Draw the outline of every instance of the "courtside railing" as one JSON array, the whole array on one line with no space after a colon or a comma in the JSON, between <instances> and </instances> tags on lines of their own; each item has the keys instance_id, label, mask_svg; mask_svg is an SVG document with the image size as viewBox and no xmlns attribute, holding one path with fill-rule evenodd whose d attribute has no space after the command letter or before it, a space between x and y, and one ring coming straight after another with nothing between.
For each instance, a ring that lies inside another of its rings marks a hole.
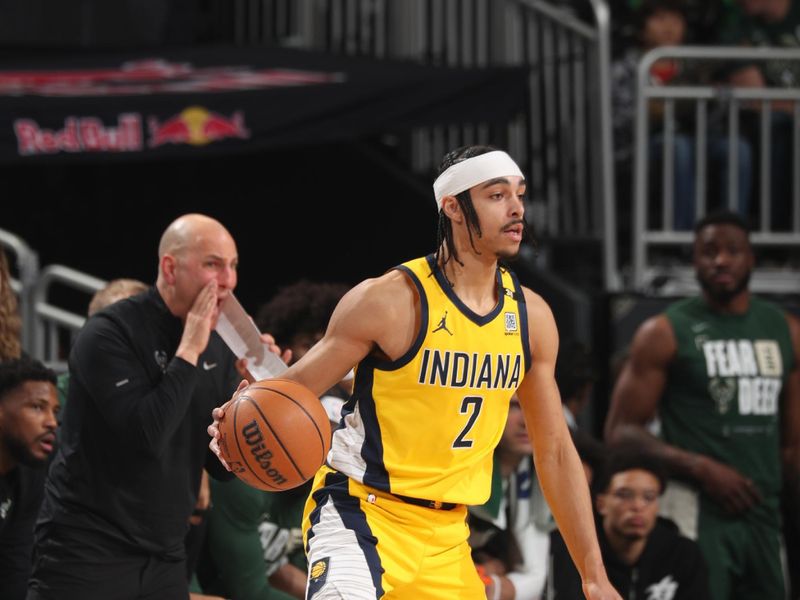
<instances>
[{"instance_id":1,"label":"courtside railing","mask_svg":"<svg viewBox=\"0 0 800 600\"><path fill-rule=\"evenodd\" d=\"M20 237L0 228L0 244L6 252L11 272L11 287L17 296L20 315L22 322L22 348L29 355L58 370L66 369L66 354L75 335L85 322L85 313L79 314L64 308L59 301L53 298L55 287L62 287L73 293L87 294L86 307L94 293L106 285L106 281L62 265L52 265L40 270L38 254Z\"/></svg>"},{"instance_id":2,"label":"courtside railing","mask_svg":"<svg viewBox=\"0 0 800 600\"><path fill-rule=\"evenodd\" d=\"M107 282L63 265L51 265L44 268L35 283L31 297L34 320L32 355L58 370L66 370L66 351L70 349L75 335L85 323L86 315L72 312L63 308L52 302L52 293L54 286L58 285L87 294L87 306L91 296L105 286Z\"/></svg>"},{"instance_id":3,"label":"courtside railing","mask_svg":"<svg viewBox=\"0 0 800 600\"><path fill-rule=\"evenodd\" d=\"M761 66L770 61L780 61L800 70L800 49L711 47L686 47L657 48L641 58L638 73L633 195L634 221L632 229L633 266L631 287L639 291L669 295L692 293L697 290L694 273L685 260L673 260L665 250L691 246L692 231L676 231L673 222L675 191L675 144L677 128L676 105L680 104L684 112L693 115L694 128L688 132L694 143L694 174L695 218L702 217L708 209L709 183L708 145L711 112L724 113L722 138L727 144L727 197L721 197L722 205L736 211L739 206L739 142L743 134L741 118L744 110L756 115L757 133L749 142L759 149L753 153L753 188L749 198L753 208L745 216L756 223L750 238L755 248L771 252L770 264L761 266L754 272L752 289L769 293L795 293L800 291L800 278L792 263L792 256L800 247L800 89L781 87L747 88L705 84L653 85L649 74L655 62L665 59L678 60L690 70L692 64L715 70L726 65L732 68L746 64ZM780 151L786 158L788 186L773 177L774 139L776 132L788 137L791 143ZM650 120L650 103L659 103L663 106L661 126L654 126ZM660 152L660 164L654 164L651 154L653 136L658 136L664 150ZM777 223L773 218L776 200L787 205L781 208L789 217ZM661 172L661 185L651 186L654 172ZM783 117L780 127L783 131L776 130L775 117L780 113ZM652 189L660 190L660 199Z\"/></svg>"}]
</instances>

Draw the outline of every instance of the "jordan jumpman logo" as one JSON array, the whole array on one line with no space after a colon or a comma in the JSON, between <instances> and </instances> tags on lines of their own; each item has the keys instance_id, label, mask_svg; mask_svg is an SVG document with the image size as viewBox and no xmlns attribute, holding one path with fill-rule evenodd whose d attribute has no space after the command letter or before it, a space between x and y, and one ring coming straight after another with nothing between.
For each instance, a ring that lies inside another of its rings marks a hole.
<instances>
[{"instance_id":1,"label":"jordan jumpman logo","mask_svg":"<svg viewBox=\"0 0 800 600\"><path fill-rule=\"evenodd\" d=\"M453 334L448 328L446 324L447 312L446 310L438 325L432 332L433 333L434 333L440 330L444 330L452 336Z\"/></svg>"}]
</instances>

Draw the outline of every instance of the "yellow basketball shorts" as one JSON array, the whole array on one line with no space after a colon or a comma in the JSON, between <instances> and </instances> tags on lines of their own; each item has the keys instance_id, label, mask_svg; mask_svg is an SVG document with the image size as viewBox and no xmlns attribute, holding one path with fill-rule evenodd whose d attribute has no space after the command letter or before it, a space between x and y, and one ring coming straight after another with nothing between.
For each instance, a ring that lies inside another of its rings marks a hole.
<instances>
[{"instance_id":1,"label":"yellow basketball shorts","mask_svg":"<svg viewBox=\"0 0 800 600\"><path fill-rule=\"evenodd\" d=\"M310 600L340 599L353 600L453 600L485 600L485 588L478 576L467 542L466 506L458 505L450 510L417 506L359 483L324 465L317 474L303 515L303 533L309 568L306 598Z\"/></svg>"}]
</instances>

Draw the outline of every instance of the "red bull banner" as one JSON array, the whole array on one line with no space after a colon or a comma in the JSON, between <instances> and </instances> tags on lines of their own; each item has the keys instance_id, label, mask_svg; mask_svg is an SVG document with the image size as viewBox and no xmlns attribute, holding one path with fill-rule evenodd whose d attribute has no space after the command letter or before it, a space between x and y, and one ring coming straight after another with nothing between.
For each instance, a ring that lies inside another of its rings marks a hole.
<instances>
[{"instance_id":1,"label":"red bull banner","mask_svg":"<svg viewBox=\"0 0 800 600\"><path fill-rule=\"evenodd\" d=\"M69 116L65 118L63 129L44 129L34 120L22 118L16 119L13 124L20 156L89 152L140 152L167 144L185 144L200 146L228 138L250 139L250 132L244 127L244 112L238 111L229 117L198 106L192 106L169 118L161 120L157 117L144 117L138 113L126 113L117 116L114 124L106 125L97 117L85 117Z\"/></svg>"},{"instance_id":2,"label":"red bull banner","mask_svg":"<svg viewBox=\"0 0 800 600\"><path fill-rule=\"evenodd\" d=\"M402 132L413 126L503 122L524 109L526 72L522 69L449 69L329 55L286 49L216 49L168 50L157 56L138 56L130 53L84 54L0 59L0 161L82 160L168 156L230 152L353 139L380 133Z\"/></svg>"}]
</instances>

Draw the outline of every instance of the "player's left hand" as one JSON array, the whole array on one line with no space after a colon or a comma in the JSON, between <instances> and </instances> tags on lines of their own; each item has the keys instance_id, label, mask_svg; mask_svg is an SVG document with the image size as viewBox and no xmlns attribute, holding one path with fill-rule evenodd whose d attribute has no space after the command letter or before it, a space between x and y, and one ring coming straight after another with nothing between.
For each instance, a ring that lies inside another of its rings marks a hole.
<instances>
[{"instance_id":1,"label":"player's left hand","mask_svg":"<svg viewBox=\"0 0 800 600\"><path fill-rule=\"evenodd\" d=\"M220 453L219 444L220 435L219 430L219 424L223 417L228 406L238 395L241 391L248 387L249 383L247 380L243 380L239 385L237 389L229 400L220 407L214 408L212 412L212 416L213 420L212 424L207 427L207 432L211 439L209 443L209 447L228 471L231 471L230 467L222 457Z\"/></svg>"}]
</instances>

